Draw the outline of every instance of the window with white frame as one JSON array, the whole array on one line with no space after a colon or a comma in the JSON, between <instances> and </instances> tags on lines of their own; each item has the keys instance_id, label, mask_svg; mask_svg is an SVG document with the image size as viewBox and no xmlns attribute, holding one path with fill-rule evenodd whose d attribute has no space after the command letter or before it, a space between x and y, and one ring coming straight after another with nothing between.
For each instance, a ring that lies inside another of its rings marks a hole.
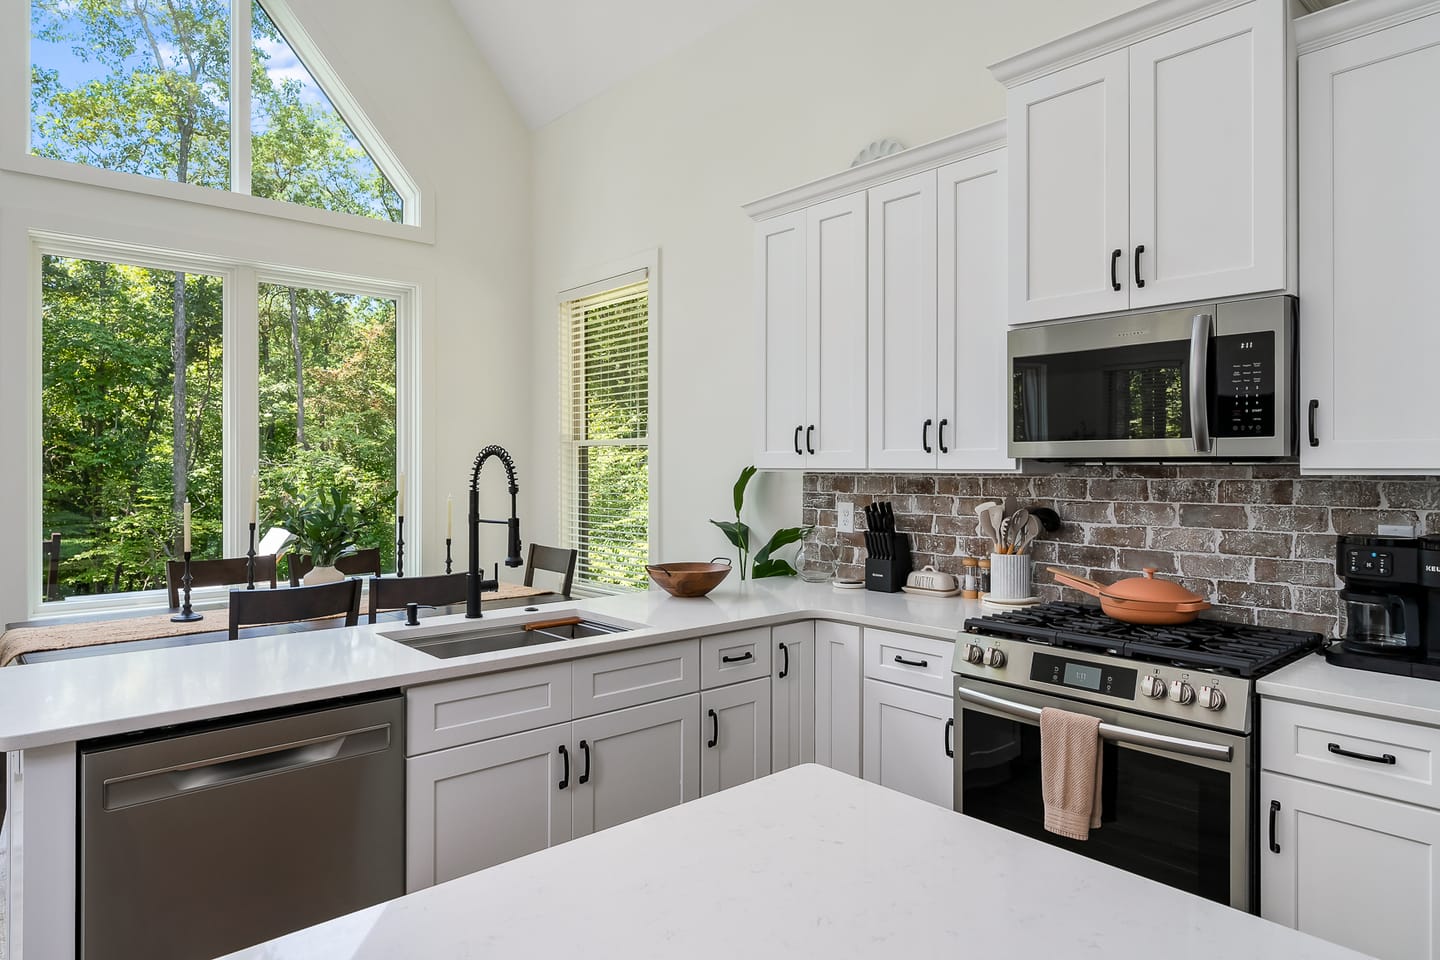
<instances>
[{"instance_id":1,"label":"window with white frame","mask_svg":"<svg viewBox=\"0 0 1440 960\"><path fill-rule=\"evenodd\" d=\"M575 577L582 590L608 591L645 589L650 551L653 486L651 430L652 340L649 272L644 270L568 291L561 295L562 533L567 545L579 550Z\"/></svg>"},{"instance_id":2,"label":"window with white frame","mask_svg":"<svg viewBox=\"0 0 1440 960\"><path fill-rule=\"evenodd\" d=\"M223 190L396 223L413 222L398 184L413 197L413 186L333 74L320 81L307 63L323 64L323 58L277 0L213 0L30 0L30 154L143 177Z\"/></svg>"},{"instance_id":3,"label":"window with white frame","mask_svg":"<svg viewBox=\"0 0 1440 960\"><path fill-rule=\"evenodd\" d=\"M158 253L108 255L104 247L47 240L39 245L41 308L41 524L44 537L60 533L59 599L159 589L165 585L165 560L178 558L182 506L191 503L193 555L200 560L239 555L248 534L252 474L259 474L258 530L281 525L285 507L334 490L351 506L357 546L379 548L386 571L395 565L394 513L400 416L398 334L410 297L381 283L360 292L336 292L322 276L267 277L245 267ZM222 352L233 347L237 356L258 358L258 378ZM226 529L227 518L239 520L239 529Z\"/></svg>"}]
</instances>

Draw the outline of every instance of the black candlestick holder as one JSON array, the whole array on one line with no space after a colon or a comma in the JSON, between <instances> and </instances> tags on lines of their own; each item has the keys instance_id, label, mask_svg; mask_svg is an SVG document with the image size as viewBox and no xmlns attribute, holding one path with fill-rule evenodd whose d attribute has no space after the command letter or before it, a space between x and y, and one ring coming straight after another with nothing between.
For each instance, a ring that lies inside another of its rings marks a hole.
<instances>
[{"instance_id":1,"label":"black candlestick holder","mask_svg":"<svg viewBox=\"0 0 1440 960\"><path fill-rule=\"evenodd\" d=\"M183 595L182 607L179 613L171 617L172 622L190 622L202 620L203 615L194 611L191 602L191 591L193 580L191 569L191 551L187 550L183 554L183 572L181 580Z\"/></svg>"},{"instance_id":2,"label":"black candlestick holder","mask_svg":"<svg viewBox=\"0 0 1440 960\"><path fill-rule=\"evenodd\" d=\"M247 590L255 590L256 531L257 524L253 522L248 523L249 531L249 548L247 554Z\"/></svg>"},{"instance_id":3,"label":"black candlestick holder","mask_svg":"<svg viewBox=\"0 0 1440 960\"><path fill-rule=\"evenodd\" d=\"M445 571L447 575L452 574L452 557L451 552L452 542L452 538L447 537L445 541L446 554L445 557Z\"/></svg>"},{"instance_id":4,"label":"black candlestick holder","mask_svg":"<svg viewBox=\"0 0 1440 960\"><path fill-rule=\"evenodd\" d=\"M396 577L404 577L404 538L403 534L404 524L404 515L397 516L397 546Z\"/></svg>"}]
</instances>

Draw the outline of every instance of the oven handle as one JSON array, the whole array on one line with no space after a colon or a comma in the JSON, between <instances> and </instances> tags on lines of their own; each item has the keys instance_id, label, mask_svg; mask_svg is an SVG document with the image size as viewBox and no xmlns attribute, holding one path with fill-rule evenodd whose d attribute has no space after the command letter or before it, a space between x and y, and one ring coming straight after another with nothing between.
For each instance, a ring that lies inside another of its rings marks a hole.
<instances>
[{"instance_id":1,"label":"oven handle","mask_svg":"<svg viewBox=\"0 0 1440 960\"><path fill-rule=\"evenodd\" d=\"M1230 746L1163 735L1102 722L1099 726L1099 737L1117 743L1151 747L1169 752L1206 759L1230 762L1234 753ZM1017 718L1039 722L1041 708L1015 702L957 686L956 697L971 704L988 707Z\"/></svg>"},{"instance_id":2,"label":"oven handle","mask_svg":"<svg viewBox=\"0 0 1440 960\"><path fill-rule=\"evenodd\" d=\"M1210 314L1198 314L1194 316L1190 348L1190 372L1189 395L1192 439L1195 451L1199 453L1209 453L1212 443L1209 430L1208 409L1208 359L1210 341L1213 333L1214 316Z\"/></svg>"}]
</instances>

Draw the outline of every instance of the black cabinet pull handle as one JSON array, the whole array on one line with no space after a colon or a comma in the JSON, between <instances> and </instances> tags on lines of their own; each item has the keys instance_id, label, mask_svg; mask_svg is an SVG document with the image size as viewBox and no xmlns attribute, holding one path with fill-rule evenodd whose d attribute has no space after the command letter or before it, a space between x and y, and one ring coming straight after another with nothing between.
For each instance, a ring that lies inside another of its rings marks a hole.
<instances>
[{"instance_id":1,"label":"black cabinet pull handle","mask_svg":"<svg viewBox=\"0 0 1440 960\"><path fill-rule=\"evenodd\" d=\"M590 747L587 741L581 740L579 744L581 750L584 756L584 770L578 778L578 783L583 785L589 781L591 773L591 756Z\"/></svg>"},{"instance_id":2,"label":"black cabinet pull handle","mask_svg":"<svg viewBox=\"0 0 1440 960\"><path fill-rule=\"evenodd\" d=\"M1308 421L1309 443L1310 447L1319 447L1317 427L1317 418L1319 403L1318 399L1310 399L1308 409Z\"/></svg>"},{"instance_id":3,"label":"black cabinet pull handle","mask_svg":"<svg viewBox=\"0 0 1440 960\"><path fill-rule=\"evenodd\" d=\"M803 455L804 452L801 447L800 442L800 437L804 426L796 426L794 434L794 450L797 455Z\"/></svg>"},{"instance_id":4,"label":"black cabinet pull handle","mask_svg":"<svg viewBox=\"0 0 1440 960\"><path fill-rule=\"evenodd\" d=\"M1112 257L1110 265L1110 277L1112 289L1117 292L1121 290L1122 286L1118 279L1117 273L1118 263L1123 254L1123 249L1117 248L1112 251Z\"/></svg>"},{"instance_id":5,"label":"black cabinet pull handle","mask_svg":"<svg viewBox=\"0 0 1440 960\"><path fill-rule=\"evenodd\" d=\"M946 722L944 730L944 747L947 757L953 758L954 756L952 735L954 727L954 718L949 718Z\"/></svg>"},{"instance_id":6,"label":"black cabinet pull handle","mask_svg":"<svg viewBox=\"0 0 1440 960\"><path fill-rule=\"evenodd\" d=\"M1277 800L1272 800L1270 804L1269 821L1269 835L1268 844L1270 852L1278 854L1282 851L1276 839L1276 826L1278 814L1281 808L1281 803Z\"/></svg>"},{"instance_id":7,"label":"black cabinet pull handle","mask_svg":"<svg viewBox=\"0 0 1440 960\"><path fill-rule=\"evenodd\" d=\"M806 428L806 448L809 454L814 455L816 452L813 445L813 433L815 429L815 425L811 425Z\"/></svg>"},{"instance_id":8,"label":"black cabinet pull handle","mask_svg":"<svg viewBox=\"0 0 1440 960\"><path fill-rule=\"evenodd\" d=\"M1136 245L1134 256L1135 283L1138 288L1142 288L1146 285L1141 273L1141 256L1145 250L1145 245Z\"/></svg>"},{"instance_id":9,"label":"black cabinet pull handle","mask_svg":"<svg viewBox=\"0 0 1440 960\"><path fill-rule=\"evenodd\" d=\"M1398 761L1395 755L1387 753L1378 756L1349 751L1343 748L1338 743L1329 743L1327 749L1333 754L1359 760L1386 765L1395 765Z\"/></svg>"},{"instance_id":10,"label":"black cabinet pull handle","mask_svg":"<svg viewBox=\"0 0 1440 960\"><path fill-rule=\"evenodd\" d=\"M566 745L562 744L558 749L563 762L563 770L562 777L558 785L558 789L563 790L567 788L569 784L570 774L570 764L569 753Z\"/></svg>"},{"instance_id":11,"label":"black cabinet pull handle","mask_svg":"<svg viewBox=\"0 0 1440 960\"><path fill-rule=\"evenodd\" d=\"M708 709L708 715L712 722L712 735L707 744L708 748L715 748L718 744L719 727L718 726L718 713L713 709Z\"/></svg>"},{"instance_id":12,"label":"black cabinet pull handle","mask_svg":"<svg viewBox=\"0 0 1440 960\"><path fill-rule=\"evenodd\" d=\"M939 420L937 432L937 439L939 450L942 454L948 453L948 448L945 441L945 429L948 423L948 418Z\"/></svg>"},{"instance_id":13,"label":"black cabinet pull handle","mask_svg":"<svg viewBox=\"0 0 1440 960\"><path fill-rule=\"evenodd\" d=\"M744 662L753 659L753 653L748 651L741 655L733 657L722 655L721 658L722 663L731 663Z\"/></svg>"},{"instance_id":14,"label":"black cabinet pull handle","mask_svg":"<svg viewBox=\"0 0 1440 960\"><path fill-rule=\"evenodd\" d=\"M779 644L779 649L782 654L783 660L783 664L778 676L779 680L787 677L789 670L789 646L783 642Z\"/></svg>"},{"instance_id":15,"label":"black cabinet pull handle","mask_svg":"<svg viewBox=\"0 0 1440 960\"><path fill-rule=\"evenodd\" d=\"M924 452L929 453L933 452L929 440L929 430L933 423L933 419L926 419L922 427L922 447Z\"/></svg>"},{"instance_id":16,"label":"black cabinet pull handle","mask_svg":"<svg viewBox=\"0 0 1440 960\"><path fill-rule=\"evenodd\" d=\"M899 655L895 655L894 661L903 665L922 668L928 668L928 660L922 660L916 661L908 660Z\"/></svg>"}]
</instances>

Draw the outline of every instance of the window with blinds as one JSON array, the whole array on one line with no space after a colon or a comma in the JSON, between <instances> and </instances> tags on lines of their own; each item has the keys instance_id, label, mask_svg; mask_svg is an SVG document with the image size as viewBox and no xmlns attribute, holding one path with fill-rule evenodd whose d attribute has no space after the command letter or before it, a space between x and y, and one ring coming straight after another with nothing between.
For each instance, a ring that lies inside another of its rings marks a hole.
<instances>
[{"instance_id":1,"label":"window with blinds","mask_svg":"<svg viewBox=\"0 0 1440 960\"><path fill-rule=\"evenodd\" d=\"M564 294L561 306L562 406L562 533L568 545L578 550L576 581L583 591L612 591L646 588L651 509L650 454L650 341L648 273L644 270Z\"/></svg>"}]
</instances>

